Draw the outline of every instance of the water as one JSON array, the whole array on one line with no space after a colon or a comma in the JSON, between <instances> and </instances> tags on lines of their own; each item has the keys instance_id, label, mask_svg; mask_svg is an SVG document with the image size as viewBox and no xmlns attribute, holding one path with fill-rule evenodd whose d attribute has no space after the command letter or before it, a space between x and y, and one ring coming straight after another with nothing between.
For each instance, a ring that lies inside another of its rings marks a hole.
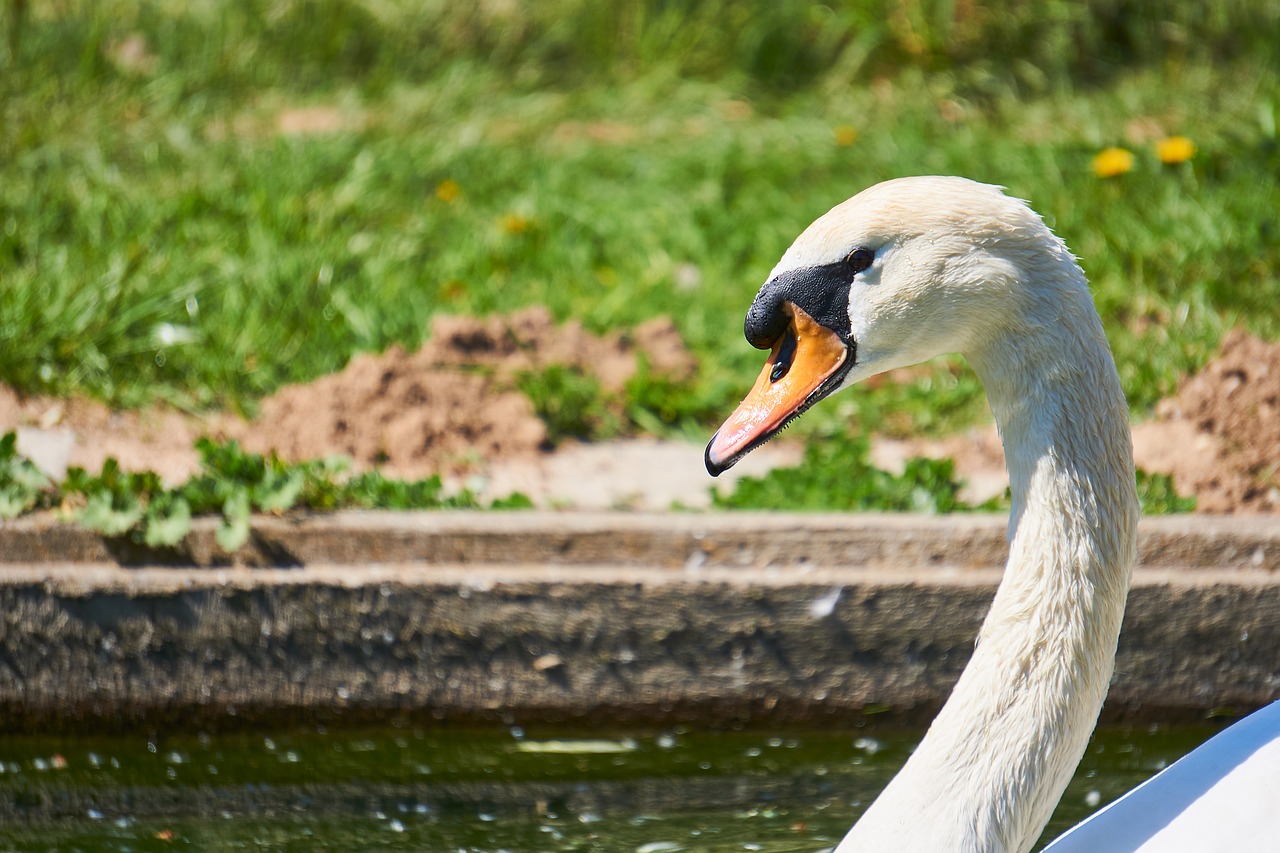
<instances>
[{"instance_id":1,"label":"water","mask_svg":"<svg viewBox=\"0 0 1280 853\"><path fill-rule=\"evenodd\" d=\"M605 853L701 853L815 851L831 847L904 761L921 733L891 729L850 732L741 732L637 731L579 736L514 729L466 730L404 726L377 729L107 738L34 737L0 738L0 851L171 851L179 847L212 851L439 851L443 853L534 853L586 851ZM1105 728L1095 738L1046 835L1052 836L1177 758L1217 729L1206 726Z\"/></svg>"}]
</instances>

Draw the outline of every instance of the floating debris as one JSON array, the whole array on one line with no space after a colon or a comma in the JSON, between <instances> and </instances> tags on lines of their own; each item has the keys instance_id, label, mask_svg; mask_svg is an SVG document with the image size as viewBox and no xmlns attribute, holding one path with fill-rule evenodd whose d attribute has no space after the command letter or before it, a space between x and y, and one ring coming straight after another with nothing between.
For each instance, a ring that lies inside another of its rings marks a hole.
<instances>
[{"instance_id":1,"label":"floating debris","mask_svg":"<svg viewBox=\"0 0 1280 853\"><path fill-rule=\"evenodd\" d=\"M575 755L580 754L611 754L631 752L637 748L637 741L630 739L617 740L583 739L577 740L520 741L516 745L517 751L526 753Z\"/></svg>"}]
</instances>

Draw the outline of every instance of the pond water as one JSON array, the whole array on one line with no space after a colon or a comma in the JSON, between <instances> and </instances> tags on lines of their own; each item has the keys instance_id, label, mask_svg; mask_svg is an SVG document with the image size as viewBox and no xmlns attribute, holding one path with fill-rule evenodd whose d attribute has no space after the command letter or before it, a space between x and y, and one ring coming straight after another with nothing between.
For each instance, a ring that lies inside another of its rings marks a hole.
<instances>
[{"instance_id":1,"label":"pond water","mask_svg":"<svg viewBox=\"0 0 1280 853\"><path fill-rule=\"evenodd\" d=\"M563 732L419 727L397 727L154 737L0 737L0 851L170 851L179 847L211 851L438 851L442 853L532 853L580 851L607 853L728 853L732 851L817 851L830 848L904 761L921 734L886 726L854 731L628 731L570 737ZM1049 838L1183 754L1218 729L1205 726L1110 727L1099 730L1047 833Z\"/></svg>"}]
</instances>

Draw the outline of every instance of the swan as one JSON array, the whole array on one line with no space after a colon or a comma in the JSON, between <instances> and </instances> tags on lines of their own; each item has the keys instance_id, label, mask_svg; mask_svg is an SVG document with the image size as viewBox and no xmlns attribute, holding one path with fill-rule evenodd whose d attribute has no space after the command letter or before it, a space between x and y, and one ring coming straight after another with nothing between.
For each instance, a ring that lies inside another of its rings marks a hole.
<instances>
[{"instance_id":1,"label":"swan","mask_svg":"<svg viewBox=\"0 0 1280 853\"><path fill-rule=\"evenodd\" d=\"M1028 851L1042 832L1087 746L1109 685L1136 549L1139 516L1127 403L1084 273L1066 246L1027 205L995 187L956 177L912 177L882 182L839 204L808 227L785 253L751 304L743 329L750 344L771 353L752 390L706 446L707 471L717 476L820 400L867 377L954 351L963 354L983 381L1004 446L1012 494L1007 567L968 664L916 751L838 846L837 851ZM1148 782L1149 794L1136 803L1152 825L1115 844L1116 825L1130 825L1123 799L1055 842L1054 852L1152 849L1217 850L1223 837L1203 816L1171 846L1143 847L1186 812L1191 795L1169 798L1161 786L1241 789L1241 777L1270 797L1270 808L1254 808L1252 833L1269 823L1270 834L1233 836L1280 849L1280 708L1279 703L1251 718L1259 727L1216 773L1177 770L1199 750Z\"/></svg>"}]
</instances>

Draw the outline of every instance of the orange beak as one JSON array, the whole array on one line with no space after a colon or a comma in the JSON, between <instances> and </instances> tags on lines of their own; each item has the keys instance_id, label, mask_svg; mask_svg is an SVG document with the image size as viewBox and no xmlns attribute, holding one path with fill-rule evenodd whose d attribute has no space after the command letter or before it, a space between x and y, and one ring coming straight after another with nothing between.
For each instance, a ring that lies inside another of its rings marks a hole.
<instances>
[{"instance_id":1,"label":"orange beak","mask_svg":"<svg viewBox=\"0 0 1280 853\"><path fill-rule=\"evenodd\" d=\"M705 459L708 470L714 477L728 469L747 453L765 442L820 399L833 391L851 356L850 347L834 332L820 324L794 303L785 302L782 310L791 320L784 334L773 344L770 356L749 394L717 432L707 447Z\"/></svg>"}]
</instances>

